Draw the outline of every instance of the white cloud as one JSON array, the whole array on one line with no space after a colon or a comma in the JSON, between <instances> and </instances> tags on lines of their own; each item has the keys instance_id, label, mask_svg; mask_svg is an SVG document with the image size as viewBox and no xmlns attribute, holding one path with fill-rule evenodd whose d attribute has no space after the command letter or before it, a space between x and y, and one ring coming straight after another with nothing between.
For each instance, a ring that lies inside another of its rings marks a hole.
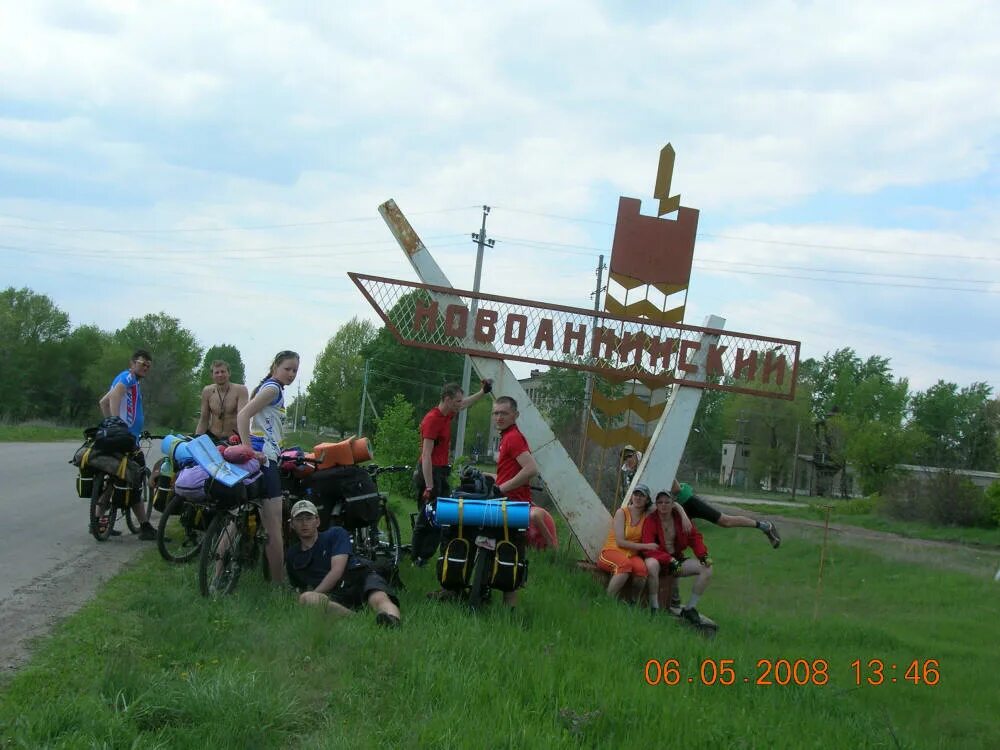
<instances>
[{"instance_id":1,"label":"white cloud","mask_svg":"<svg viewBox=\"0 0 1000 750\"><path fill-rule=\"evenodd\" d=\"M1000 9L985 3L805 4L765 1L742 6L712 4L651 12L597 3L511 3L494 7L456 3L377 3L307 6L263 2L143 4L113 1L11 5L1 26L0 219L4 245L48 249L48 261L11 250L18 282L48 293L81 323L90 316L113 329L132 311L170 310L194 329L204 345L239 338L261 368L286 345L303 349L303 379L324 339L354 314L372 315L343 272L354 269L413 279L374 207L394 196L458 286L471 286L479 203L494 204L487 233L502 240L487 256L484 290L587 307L599 248L610 248L612 226L559 219L563 215L613 223L619 193L650 200L658 149L669 139L678 151L673 187L717 235L901 252L954 252L953 260L708 238L699 241L691 313L724 312L748 330L802 338L809 357L849 344L863 354L890 345L895 366L912 380L995 378L995 297L722 273L715 261L930 276L997 280L1000 265L956 256L998 257L996 209L1000 55L994 38ZM896 197L892 228L867 226L864 219L796 221L795 210L830 197L865 196L877 205L887 188L926 190L912 202ZM144 280L118 310L93 303L94 260L98 252ZM194 230L190 232L75 233L9 229L22 226ZM934 191L977 179L966 200L932 206Z\"/></svg>"}]
</instances>

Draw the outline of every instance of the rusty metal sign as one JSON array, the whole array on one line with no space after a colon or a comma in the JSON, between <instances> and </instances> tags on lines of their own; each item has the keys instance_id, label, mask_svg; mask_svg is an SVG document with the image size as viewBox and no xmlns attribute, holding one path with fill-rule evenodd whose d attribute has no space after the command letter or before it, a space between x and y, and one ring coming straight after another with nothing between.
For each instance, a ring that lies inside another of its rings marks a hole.
<instances>
[{"instance_id":1,"label":"rusty metal sign","mask_svg":"<svg viewBox=\"0 0 1000 750\"><path fill-rule=\"evenodd\" d=\"M800 342L679 324L664 324L653 320L380 277L353 273L348 274L394 335L402 344L431 349L590 371L613 378L635 378L654 385L677 384L784 399L793 399L799 361ZM702 333L719 336L706 352L700 353ZM704 372L696 360L703 361Z\"/></svg>"}]
</instances>

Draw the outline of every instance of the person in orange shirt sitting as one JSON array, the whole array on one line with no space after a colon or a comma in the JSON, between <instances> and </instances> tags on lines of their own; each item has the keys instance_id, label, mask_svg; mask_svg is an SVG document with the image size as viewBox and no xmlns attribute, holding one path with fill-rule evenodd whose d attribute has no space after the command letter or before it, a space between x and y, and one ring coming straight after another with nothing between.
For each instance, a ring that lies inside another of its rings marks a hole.
<instances>
[{"instance_id":1,"label":"person in orange shirt sitting","mask_svg":"<svg viewBox=\"0 0 1000 750\"><path fill-rule=\"evenodd\" d=\"M639 552L656 550L656 544L651 542L641 542L642 525L651 508L651 498L649 488L643 484L637 484L633 491L628 505L617 509L611 523L609 535L597 561L598 568L612 574L607 590L609 595L616 596L628 581L632 578L634 595L638 596L647 581L647 566ZM649 588L650 607L658 607L656 588Z\"/></svg>"}]
</instances>

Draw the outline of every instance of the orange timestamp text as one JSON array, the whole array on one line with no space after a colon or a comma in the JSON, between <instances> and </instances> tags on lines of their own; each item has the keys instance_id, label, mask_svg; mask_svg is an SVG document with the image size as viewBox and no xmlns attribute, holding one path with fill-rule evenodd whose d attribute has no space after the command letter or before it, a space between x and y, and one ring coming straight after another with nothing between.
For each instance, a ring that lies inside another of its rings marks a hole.
<instances>
[{"instance_id":1,"label":"orange timestamp text","mask_svg":"<svg viewBox=\"0 0 1000 750\"><path fill-rule=\"evenodd\" d=\"M751 684L757 686L824 686L830 683L830 665L828 659L772 659L766 658L758 659L753 672L749 675L738 667L734 659L718 658L701 659L696 668L686 669L677 658L662 660L650 659L644 664L644 677L647 684L673 686L683 684L695 684L705 686L728 686L740 684ZM940 679L939 662L933 659L913 660L903 665L896 677L898 664L879 659L862 660L856 659L851 665L855 684L875 686L899 681L932 686L938 684Z\"/></svg>"}]
</instances>

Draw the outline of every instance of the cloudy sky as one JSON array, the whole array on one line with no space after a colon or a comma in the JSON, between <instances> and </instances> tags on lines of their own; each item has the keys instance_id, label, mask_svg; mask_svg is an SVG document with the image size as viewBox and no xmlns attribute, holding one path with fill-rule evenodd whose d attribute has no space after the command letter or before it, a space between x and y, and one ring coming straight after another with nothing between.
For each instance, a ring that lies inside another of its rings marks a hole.
<instances>
[{"instance_id":1,"label":"cloudy sky","mask_svg":"<svg viewBox=\"0 0 1000 750\"><path fill-rule=\"evenodd\" d=\"M353 315L374 316L345 271L415 278L375 208L394 197L456 286L471 287L482 204L492 206L486 231L498 244L486 255L483 291L589 307L597 256L609 253L619 194L640 198L649 214L659 149L669 140L678 152L672 190L701 213L686 323L699 324L710 312L725 317L729 329L801 340L805 358L850 345L863 357L880 353L918 390L943 379L963 385L984 380L1000 391L1000 85L1000 5L988 2L614 2L392 3L0 1L0 259L7 284L47 294L78 323L117 329L131 317L162 310L180 318L205 347L228 342L240 347L251 379L263 375L274 352L289 347L303 353L302 386L328 338Z\"/></svg>"}]
</instances>

